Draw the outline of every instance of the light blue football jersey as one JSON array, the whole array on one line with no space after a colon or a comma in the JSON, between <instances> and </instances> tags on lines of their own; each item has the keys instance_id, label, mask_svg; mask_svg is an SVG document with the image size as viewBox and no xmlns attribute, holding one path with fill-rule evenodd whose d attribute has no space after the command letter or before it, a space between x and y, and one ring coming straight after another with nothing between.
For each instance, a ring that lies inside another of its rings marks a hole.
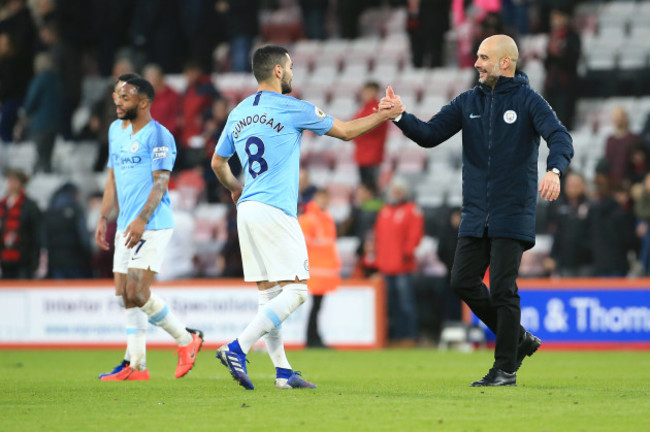
<instances>
[{"instance_id":1,"label":"light blue football jersey","mask_svg":"<svg viewBox=\"0 0 650 432\"><path fill-rule=\"evenodd\" d=\"M214 152L223 157L230 157L236 152L242 165L245 176L245 184L241 197L238 202L253 201L261 202L283 210L288 215L296 217L297 209L301 139L304 130L310 130L319 135L323 135L331 129L335 120L310 103L274 92L262 91L245 98L231 113Z\"/></svg>"},{"instance_id":2,"label":"light blue football jersey","mask_svg":"<svg viewBox=\"0 0 650 432\"><path fill-rule=\"evenodd\" d=\"M162 170L172 171L177 153L174 136L163 126L153 119L133 136L131 125L126 130L122 130L122 120L115 120L109 130L109 156L108 167L113 169L115 178L119 208L119 214L117 222L117 229L124 232L128 226L141 212L153 187L153 171ZM158 207L154 212L146 226L146 230L157 230L173 228L174 224L168 192L166 191Z\"/></svg>"}]
</instances>

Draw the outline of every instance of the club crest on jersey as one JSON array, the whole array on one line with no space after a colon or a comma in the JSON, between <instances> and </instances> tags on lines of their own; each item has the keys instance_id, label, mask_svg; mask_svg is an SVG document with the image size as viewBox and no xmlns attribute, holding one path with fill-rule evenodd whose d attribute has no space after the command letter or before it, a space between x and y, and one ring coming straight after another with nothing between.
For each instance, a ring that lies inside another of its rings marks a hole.
<instances>
[{"instance_id":1,"label":"club crest on jersey","mask_svg":"<svg viewBox=\"0 0 650 432\"><path fill-rule=\"evenodd\" d=\"M136 141L137 142L133 142L131 146L131 152L134 153L139 149L139 143Z\"/></svg>"},{"instance_id":2,"label":"club crest on jersey","mask_svg":"<svg viewBox=\"0 0 650 432\"><path fill-rule=\"evenodd\" d=\"M515 111L513 110L509 110L504 113L503 120L508 124L513 124L517 119L517 115Z\"/></svg>"},{"instance_id":3,"label":"club crest on jersey","mask_svg":"<svg viewBox=\"0 0 650 432\"><path fill-rule=\"evenodd\" d=\"M315 106L315 114L321 119L325 119L326 115L321 109Z\"/></svg>"}]
</instances>

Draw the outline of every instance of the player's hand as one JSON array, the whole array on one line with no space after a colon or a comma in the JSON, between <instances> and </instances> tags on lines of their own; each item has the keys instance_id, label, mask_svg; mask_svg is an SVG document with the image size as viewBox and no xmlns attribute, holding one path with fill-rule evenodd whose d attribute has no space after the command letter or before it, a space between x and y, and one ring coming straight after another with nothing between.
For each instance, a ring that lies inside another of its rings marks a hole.
<instances>
[{"instance_id":1,"label":"player's hand","mask_svg":"<svg viewBox=\"0 0 650 432\"><path fill-rule=\"evenodd\" d=\"M403 105L400 97L394 93L391 85L386 88L386 96L383 98L381 100L378 107L380 112L384 112L388 117L389 119L393 120L405 111L406 107Z\"/></svg>"},{"instance_id":2,"label":"player's hand","mask_svg":"<svg viewBox=\"0 0 650 432\"><path fill-rule=\"evenodd\" d=\"M556 200L559 196L560 192L560 180L559 175L549 171L543 177L539 187L539 191L542 198L548 201L552 201Z\"/></svg>"},{"instance_id":3,"label":"player's hand","mask_svg":"<svg viewBox=\"0 0 650 432\"><path fill-rule=\"evenodd\" d=\"M130 249L137 245L141 240L146 227L146 222L138 216L131 222L124 232L125 242L126 248Z\"/></svg>"},{"instance_id":4,"label":"player's hand","mask_svg":"<svg viewBox=\"0 0 650 432\"><path fill-rule=\"evenodd\" d=\"M107 224L107 220L100 216L95 233L95 240L98 247L103 250L110 250L110 245L106 239Z\"/></svg>"},{"instance_id":5,"label":"player's hand","mask_svg":"<svg viewBox=\"0 0 650 432\"><path fill-rule=\"evenodd\" d=\"M242 190L241 189L237 189L239 190L231 191L231 196L234 203L237 204L238 201L241 196L242 192Z\"/></svg>"}]
</instances>

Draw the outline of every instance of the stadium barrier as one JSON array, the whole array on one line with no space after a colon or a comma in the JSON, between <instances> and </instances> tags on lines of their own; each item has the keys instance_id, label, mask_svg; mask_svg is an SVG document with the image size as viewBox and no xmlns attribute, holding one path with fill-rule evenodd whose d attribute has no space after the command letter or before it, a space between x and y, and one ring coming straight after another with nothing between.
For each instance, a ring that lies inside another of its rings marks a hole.
<instances>
[{"instance_id":1,"label":"stadium barrier","mask_svg":"<svg viewBox=\"0 0 650 432\"><path fill-rule=\"evenodd\" d=\"M116 303L112 281L85 280L81 281L0 281L0 348L100 348L123 347L125 343L124 311ZM155 283L153 290L167 301L171 309L187 327L203 329L208 347L216 347L235 338L256 314L258 307L257 289L255 285L237 280L220 279L210 280L202 279ZM336 291L325 296L319 318L321 336L328 346L341 349L376 349L385 345L386 333L386 312L384 286L381 279L345 280ZM311 303L310 299L283 323L283 336L288 348L304 347L306 330ZM147 343L149 347L167 347L175 345L173 339L161 329L150 325L147 331Z\"/></svg>"},{"instance_id":2,"label":"stadium barrier","mask_svg":"<svg viewBox=\"0 0 650 432\"><path fill-rule=\"evenodd\" d=\"M617 349L650 350L650 278L628 279L519 279L518 283L522 309L521 323L524 327L542 339L544 349ZM464 314L465 321L486 327L466 308ZM493 338L492 333L486 328L487 334Z\"/></svg>"}]
</instances>

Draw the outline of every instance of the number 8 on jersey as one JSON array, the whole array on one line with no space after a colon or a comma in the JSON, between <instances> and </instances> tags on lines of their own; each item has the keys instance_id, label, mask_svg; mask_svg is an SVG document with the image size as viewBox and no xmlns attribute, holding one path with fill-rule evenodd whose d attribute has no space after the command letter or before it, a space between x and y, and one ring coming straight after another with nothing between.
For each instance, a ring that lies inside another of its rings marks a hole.
<instances>
[{"instance_id":1,"label":"number 8 on jersey","mask_svg":"<svg viewBox=\"0 0 650 432\"><path fill-rule=\"evenodd\" d=\"M255 136L251 136L246 142L245 146L245 150L249 160L248 166L248 170L252 178L255 179L259 175L267 171L268 169L268 162L262 157L265 150L264 142L259 138ZM256 153L251 153L253 149Z\"/></svg>"}]
</instances>

